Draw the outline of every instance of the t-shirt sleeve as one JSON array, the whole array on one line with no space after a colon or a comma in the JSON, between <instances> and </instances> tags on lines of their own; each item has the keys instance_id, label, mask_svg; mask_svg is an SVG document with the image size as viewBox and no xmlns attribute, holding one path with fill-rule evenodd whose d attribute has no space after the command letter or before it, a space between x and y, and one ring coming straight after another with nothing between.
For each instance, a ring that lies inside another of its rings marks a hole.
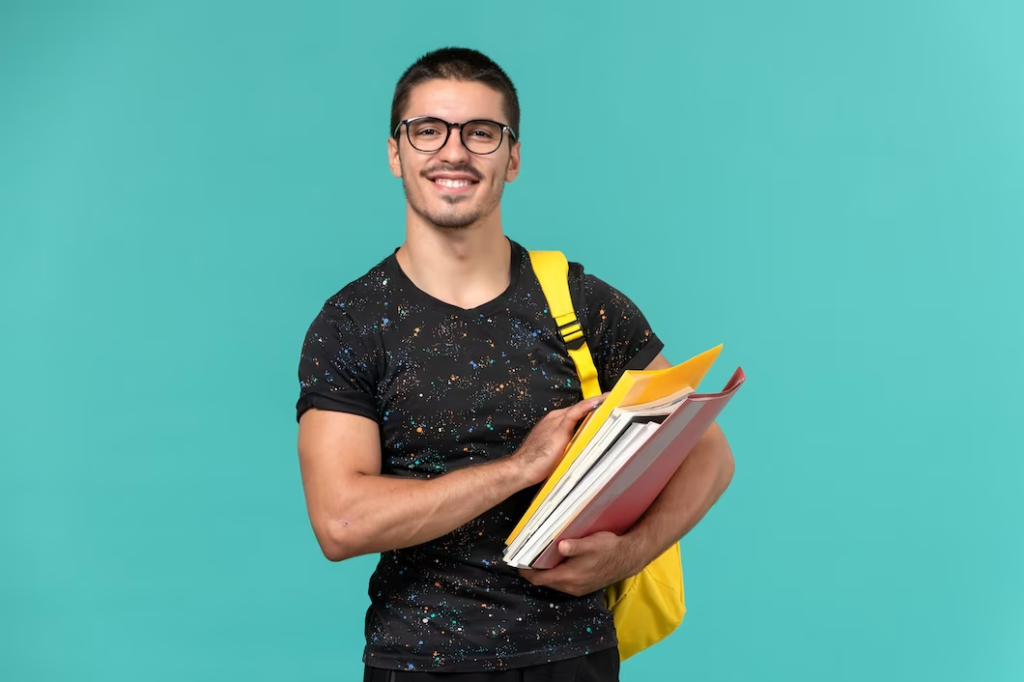
<instances>
[{"instance_id":1,"label":"t-shirt sleeve","mask_svg":"<svg viewBox=\"0 0 1024 682\"><path fill-rule=\"evenodd\" d=\"M600 278L584 272L580 265L573 263L570 268L570 284L574 300L583 302L579 312L592 356L598 373L602 391L610 391L624 371L642 369L648 366L664 348L664 344L656 335L639 307L626 295Z\"/></svg>"},{"instance_id":2,"label":"t-shirt sleeve","mask_svg":"<svg viewBox=\"0 0 1024 682\"><path fill-rule=\"evenodd\" d=\"M369 336L351 317L337 301L328 301L309 327L302 345L298 371L300 392L296 407L296 420L311 408L352 413L379 421L375 395L379 352L368 341Z\"/></svg>"}]
</instances>

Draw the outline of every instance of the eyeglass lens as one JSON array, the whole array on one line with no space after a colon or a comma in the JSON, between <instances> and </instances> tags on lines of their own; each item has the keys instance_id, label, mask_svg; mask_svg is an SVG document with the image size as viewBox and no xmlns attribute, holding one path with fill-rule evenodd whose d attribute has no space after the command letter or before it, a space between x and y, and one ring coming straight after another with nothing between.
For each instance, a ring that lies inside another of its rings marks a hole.
<instances>
[{"instance_id":1,"label":"eyeglass lens","mask_svg":"<svg viewBox=\"0 0 1024 682\"><path fill-rule=\"evenodd\" d=\"M484 121L471 121L460 127L463 142L469 151L480 154L492 153L500 146L503 134L502 127L494 122ZM427 118L410 122L407 127L409 140L413 147L420 151L427 152L433 152L439 150L446 142L447 124L439 119Z\"/></svg>"}]
</instances>

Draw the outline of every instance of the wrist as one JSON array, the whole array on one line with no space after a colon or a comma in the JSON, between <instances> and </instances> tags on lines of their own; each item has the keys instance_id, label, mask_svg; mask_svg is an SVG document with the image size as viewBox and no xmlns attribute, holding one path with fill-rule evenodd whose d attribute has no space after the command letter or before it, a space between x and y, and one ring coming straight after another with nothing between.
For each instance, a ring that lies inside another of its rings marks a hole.
<instances>
[{"instance_id":1,"label":"wrist","mask_svg":"<svg viewBox=\"0 0 1024 682\"><path fill-rule=\"evenodd\" d=\"M656 550L648 529L639 524L622 536L626 546L624 554L629 557L629 576L638 574L657 557Z\"/></svg>"},{"instance_id":2,"label":"wrist","mask_svg":"<svg viewBox=\"0 0 1024 682\"><path fill-rule=\"evenodd\" d=\"M513 494L534 484L530 478L529 473L516 456L510 456L495 462L496 472L502 482L509 487L509 493Z\"/></svg>"}]
</instances>

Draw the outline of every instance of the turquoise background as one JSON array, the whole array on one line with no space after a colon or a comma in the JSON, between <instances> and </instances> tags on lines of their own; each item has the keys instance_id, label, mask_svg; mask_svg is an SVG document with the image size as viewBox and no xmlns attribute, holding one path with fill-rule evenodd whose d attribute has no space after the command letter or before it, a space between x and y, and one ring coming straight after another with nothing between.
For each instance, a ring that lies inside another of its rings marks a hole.
<instances>
[{"instance_id":1,"label":"turquoise background","mask_svg":"<svg viewBox=\"0 0 1024 682\"><path fill-rule=\"evenodd\" d=\"M481 48L508 70L522 94L523 173L505 194L506 232L531 248L558 248L625 291L644 308L676 362L722 341L726 348L704 387L718 388L739 364L749 382L721 419L738 459L736 477L723 499L683 542L689 614L675 636L623 665L622 680L858 680L1024 680L1024 561L1020 408L1024 226L1024 5L1007 0L912 2L485 3L443 6L431 16L422 3L256 2L6 2L0 5L0 679L5 681L360 680L365 584L376 558L333 564L321 557L306 517L295 451L296 367L303 333L324 299L400 244L404 231L402 189L386 168L386 139L391 91L402 70L428 49L450 44Z\"/></svg>"}]
</instances>

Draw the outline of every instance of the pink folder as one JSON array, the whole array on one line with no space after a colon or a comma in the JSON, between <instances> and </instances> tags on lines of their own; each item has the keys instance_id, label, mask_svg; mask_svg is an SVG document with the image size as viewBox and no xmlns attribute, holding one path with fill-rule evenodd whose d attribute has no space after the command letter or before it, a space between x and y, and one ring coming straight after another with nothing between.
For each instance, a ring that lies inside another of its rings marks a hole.
<instances>
[{"instance_id":1,"label":"pink folder","mask_svg":"<svg viewBox=\"0 0 1024 682\"><path fill-rule=\"evenodd\" d=\"M741 367L737 369L721 393L700 394L694 393L687 396L682 404L668 417L644 445L602 487L591 501L566 527L532 564L532 568L543 569L552 568L565 559L556 549L560 540L580 538L603 531L620 534L631 528L655 500L687 456L746 379Z\"/></svg>"}]
</instances>

